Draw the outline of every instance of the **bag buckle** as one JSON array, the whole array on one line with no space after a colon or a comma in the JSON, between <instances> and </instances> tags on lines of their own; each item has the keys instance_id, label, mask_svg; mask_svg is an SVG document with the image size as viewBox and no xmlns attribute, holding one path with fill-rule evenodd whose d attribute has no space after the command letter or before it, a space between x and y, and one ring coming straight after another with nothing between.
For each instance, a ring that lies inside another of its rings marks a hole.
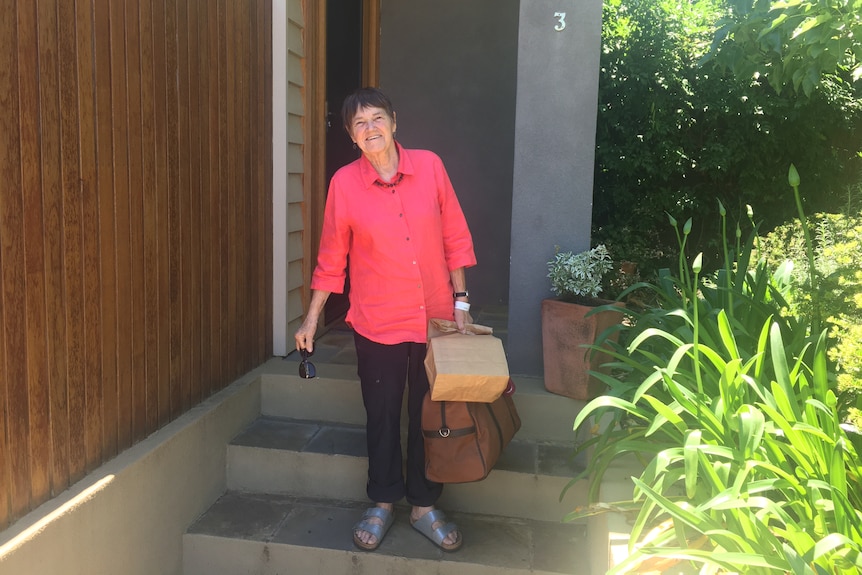
<instances>
[{"instance_id":1,"label":"bag buckle","mask_svg":"<svg viewBox=\"0 0 862 575\"><path fill-rule=\"evenodd\" d=\"M450 435L450 431L449 427L439 428L438 432L441 437L446 438Z\"/></svg>"}]
</instances>

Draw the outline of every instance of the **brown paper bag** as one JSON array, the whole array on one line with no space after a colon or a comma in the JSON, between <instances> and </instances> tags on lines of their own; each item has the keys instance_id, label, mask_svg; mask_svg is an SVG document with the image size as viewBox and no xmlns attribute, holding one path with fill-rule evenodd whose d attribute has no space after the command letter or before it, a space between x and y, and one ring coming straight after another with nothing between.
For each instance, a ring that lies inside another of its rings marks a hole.
<instances>
[{"instance_id":1,"label":"brown paper bag","mask_svg":"<svg viewBox=\"0 0 862 575\"><path fill-rule=\"evenodd\" d=\"M507 387L509 380L508 366L501 340L493 336L491 328L474 324L465 325L468 334L457 333L456 323L448 320L432 319L429 323L429 339L425 365L431 389L431 399L437 401L494 402Z\"/></svg>"}]
</instances>

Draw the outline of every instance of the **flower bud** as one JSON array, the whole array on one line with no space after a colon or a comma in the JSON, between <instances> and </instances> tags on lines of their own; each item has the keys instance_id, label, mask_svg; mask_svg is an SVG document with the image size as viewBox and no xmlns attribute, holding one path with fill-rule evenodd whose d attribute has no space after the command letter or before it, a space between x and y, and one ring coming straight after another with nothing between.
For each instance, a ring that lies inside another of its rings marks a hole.
<instances>
[{"instance_id":1,"label":"flower bud","mask_svg":"<svg viewBox=\"0 0 862 575\"><path fill-rule=\"evenodd\" d=\"M798 187L800 184L800 177L798 172L794 165L791 163L788 174L788 182L791 187Z\"/></svg>"},{"instance_id":2,"label":"flower bud","mask_svg":"<svg viewBox=\"0 0 862 575\"><path fill-rule=\"evenodd\" d=\"M702 268L702 252L695 257L692 265L692 269L694 273L699 274Z\"/></svg>"}]
</instances>

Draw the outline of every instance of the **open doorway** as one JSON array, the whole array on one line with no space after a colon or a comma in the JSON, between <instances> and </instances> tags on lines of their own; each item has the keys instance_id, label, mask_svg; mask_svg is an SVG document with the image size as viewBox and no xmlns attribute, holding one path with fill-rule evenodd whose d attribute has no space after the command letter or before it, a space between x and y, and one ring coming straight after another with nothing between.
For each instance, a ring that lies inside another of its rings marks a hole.
<instances>
[{"instance_id":1,"label":"open doorway","mask_svg":"<svg viewBox=\"0 0 862 575\"><path fill-rule=\"evenodd\" d=\"M326 97L324 108L326 117L325 172L325 180L327 184L338 169L356 159L358 155L349 137L343 127L344 122L341 113L341 105L345 97L362 86L363 77L362 72L363 0L327 0L326 19ZM343 317L348 309L349 279L342 294L332 294L326 304L324 311L324 325L330 325Z\"/></svg>"},{"instance_id":2,"label":"open doorway","mask_svg":"<svg viewBox=\"0 0 862 575\"><path fill-rule=\"evenodd\" d=\"M335 170L359 157L344 129L340 108L345 97L359 87L377 84L379 43L379 0L326 0L326 2L313 2L308 5L318 18L317 39L313 44L315 53L313 57L317 71L310 86L312 93L310 105L311 116L320 122L312 128L312 142L307 152L313 155L310 194L310 266L309 271L313 268L319 243L328 184ZM325 329L341 321L348 309L348 284L344 294L331 294L321 318L321 328Z\"/></svg>"}]
</instances>

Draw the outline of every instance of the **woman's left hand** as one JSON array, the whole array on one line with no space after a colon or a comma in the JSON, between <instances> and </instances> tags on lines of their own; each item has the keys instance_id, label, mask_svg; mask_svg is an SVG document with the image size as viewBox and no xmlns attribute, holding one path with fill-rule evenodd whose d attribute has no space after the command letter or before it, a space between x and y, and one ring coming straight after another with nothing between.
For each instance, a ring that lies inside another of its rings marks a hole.
<instances>
[{"instance_id":1,"label":"woman's left hand","mask_svg":"<svg viewBox=\"0 0 862 575\"><path fill-rule=\"evenodd\" d=\"M472 318L470 315L469 311L459 310L461 309L455 309L454 312L455 322L457 326L459 332L463 334L466 333L465 325L468 323L472 323Z\"/></svg>"}]
</instances>

